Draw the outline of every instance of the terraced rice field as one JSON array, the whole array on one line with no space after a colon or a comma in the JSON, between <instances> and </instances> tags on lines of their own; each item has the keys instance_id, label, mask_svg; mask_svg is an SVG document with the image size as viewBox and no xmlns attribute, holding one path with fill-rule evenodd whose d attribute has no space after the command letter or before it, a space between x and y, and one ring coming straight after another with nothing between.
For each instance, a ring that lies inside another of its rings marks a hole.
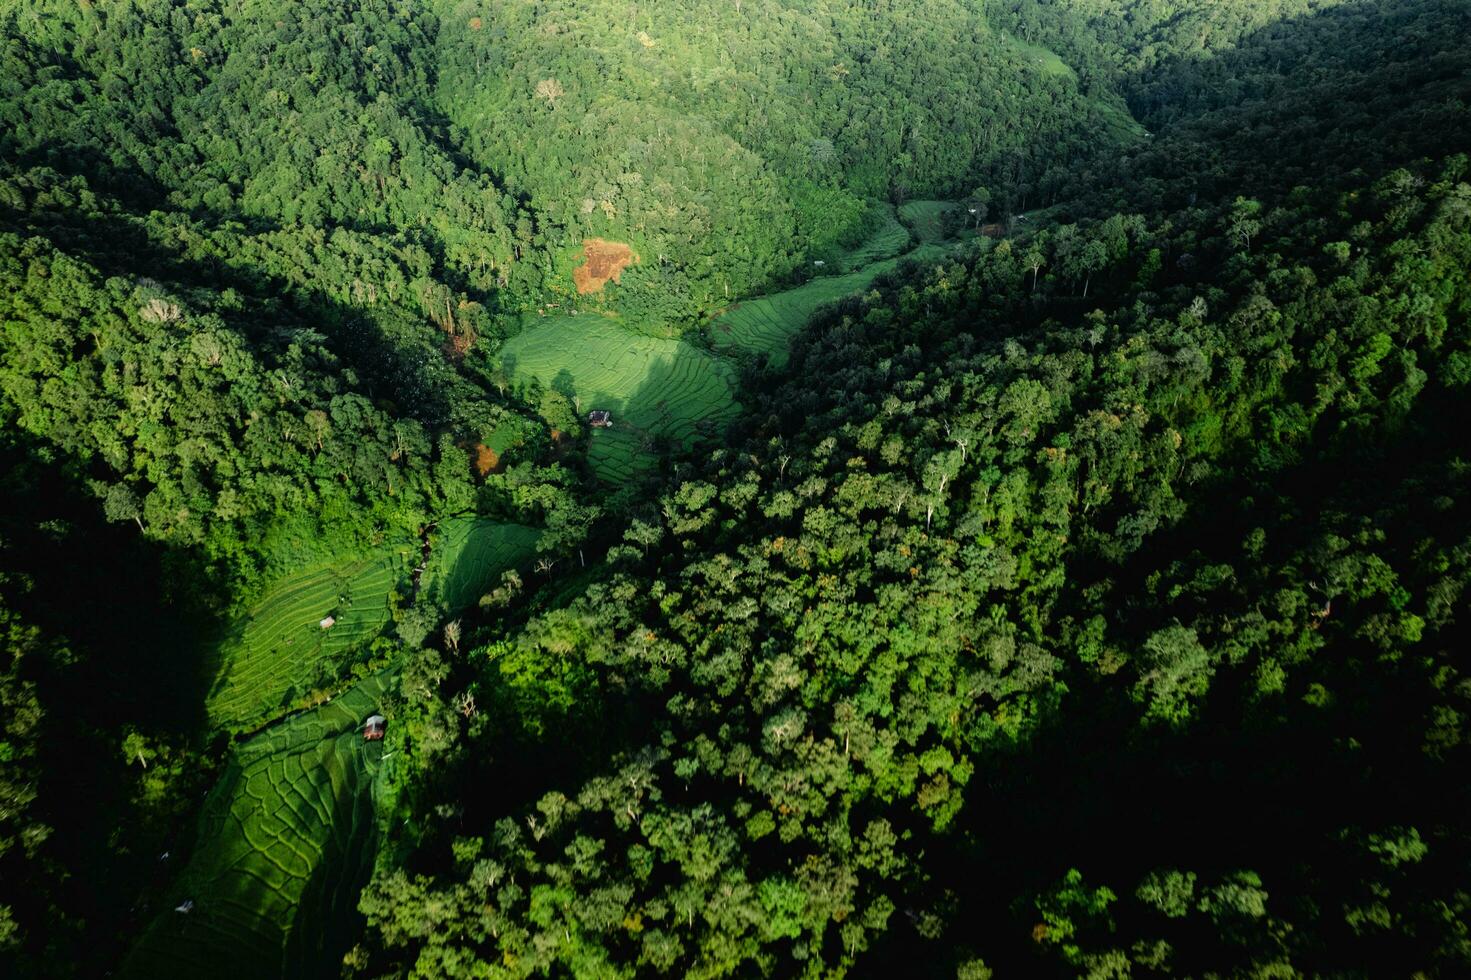
<instances>
[{"instance_id":1,"label":"terraced rice field","mask_svg":"<svg viewBox=\"0 0 1471 980\"><path fill-rule=\"evenodd\" d=\"M848 252L827 267L828 273L845 274L855 272L872 263L894 257L908 250L911 244L910 232L897 218L892 207L885 204L882 211L882 220L874 232L859 246Z\"/></svg>"},{"instance_id":2,"label":"terraced rice field","mask_svg":"<svg viewBox=\"0 0 1471 980\"><path fill-rule=\"evenodd\" d=\"M899 208L899 218L914 234L917 240L922 243L937 243L945 240L944 221L945 214L958 206L954 202L936 200L909 201Z\"/></svg>"},{"instance_id":3,"label":"terraced rice field","mask_svg":"<svg viewBox=\"0 0 1471 980\"><path fill-rule=\"evenodd\" d=\"M743 302L733 307L714 321L712 335L715 346L768 354L771 363L778 366L786 362L788 347L793 336L805 326L818 308L825 304L866 290L878 276L894 271L903 261L925 262L942 258L946 250L938 245L923 245L904 255L869 264L859 271L840 276L818 278L792 289Z\"/></svg>"},{"instance_id":4,"label":"terraced rice field","mask_svg":"<svg viewBox=\"0 0 1471 980\"><path fill-rule=\"evenodd\" d=\"M421 590L433 601L443 604L453 612L475 606L482 595L494 587L502 573L526 562L533 556L540 531L523 525L498 522L483 518L468 516L445 520L437 529L429 562L421 580Z\"/></svg>"},{"instance_id":5,"label":"terraced rice field","mask_svg":"<svg viewBox=\"0 0 1471 980\"><path fill-rule=\"evenodd\" d=\"M393 679L382 675L366 680L327 705L292 717L240 746L205 803L192 858L175 883L169 897L124 964L123 976L137 978L245 978L335 975L338 961L353 939L358 894L370 874L379 836L374 786L382 764L384 742L363 742L359 725L378 709ZM187 901L194 903L187 913L174 910Z\"/></svg>"},{"instance_id":6,"label":"terraced rice field","mask_svg":"<svg viewBox=\"0 0 1471 980\"><path fill-rule=\"evenodd\" d=\"M279 714L281 708L315 678L320 666L370 642L390 619L390 593L405 576L406 562L397 549L387 549L369 558L310 569L284 579L267 592L235 626L221 648L222 669L206 704L211 720L218 726L240 730ZM336 623L323 630L319 622L332 615Z\"/></svg>"},{"instance_id":7,"label":"terraced rice field","mask_svg":"<svg viewBox=\"0 0 1471 980\"><path fill-rule=\"evenodd\" d=\"M526 327L503 347L502 364L512 379L538 378L543 385L573 395L580 413L603 408L613 412L613 428L592 430L588 458L600 478L612 482L624 481L653 460L651 441L660 435L682 445L694 440L701 422L720 427L736 415L734 370L727 363L685 342L633 333L612 319L592 314L527 319Z\"/></svg>"}]
</instances>

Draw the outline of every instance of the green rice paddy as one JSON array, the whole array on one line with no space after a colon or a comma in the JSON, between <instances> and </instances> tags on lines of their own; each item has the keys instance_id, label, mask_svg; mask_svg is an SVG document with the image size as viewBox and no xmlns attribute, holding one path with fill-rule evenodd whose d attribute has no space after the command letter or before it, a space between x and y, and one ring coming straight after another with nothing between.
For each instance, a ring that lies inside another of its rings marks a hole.
<instances>
[{"instance_id":1,"label":"green rice paddy","mask_svg":"<svg viewBox=\"0 0 1471 980\"><path fill-rule=\"evenodd\" d=\"M501 574L527 561L535 552L535 545L541 531L519 524L499 522L467 515L443 521L436 532L430 559L421 579L421 590L430 600L446 606L452 613L476 605L480 597L495 586Z\"/></svg>"},{"instance_id":2,"label":"green rice paddy","mask_svg":"<svg viewBox=\"0 0 1471 980\"><path fill-rule=\"evenodd\" d=\"M351 942L358 894L370 874L379 836L374 786L383 760L384 742L364 742L359 729L365 718L378 711L392 679L381 675L362 682L327 705L290 718L239 746L203 807L192 856L124 965L123 976L138 978L244 978L335 975L339 959ZM175 908L191 902L186 912Z\"/></svg>"},{"instance_id":3,"label":"green rice paddy","mask_svg":"<svg viewBox=\"0 0 1471 980\"><path fill-rule=\"evenodd\" d=\"M222 669L206 704L213 723L238 730L276 716L294 697L305 693L319 672L344 655L370 642L391 618L390 594L405 577L406 561L397 551L386 549L370 557L307 569L280 581L250 608L221 646ZM326 630L319 623L330 615L336 619Z\"/></svg>"},{"instance_id":4,"label":"green rice paddy","mask_svg":"<svg viewBox=\"0 0 1471 980\"><path fill-rule=\"evenodd\" d=\"M872 263L892 258L906 251L911 245L910 232L898 218L891 206L883 204L880 211L881 217L874 230L863 243L829 264L825 271L829 274L846 274L861 270Z\"/></svg>"},{"instance_id":5,"label":"green rice paddy","mask_svg":"<svg viewBox=\"0 0 1471 980\"><path fill-rule=\"evenodd\" d=\"M958 206L953 202L937 200L920 200L907 202L899 208L899 216L903 223L909 228L920 243L939 243L945 239L944 226L944 216Z\"/></svg>"},{"instance_id":6,"label":"green rice paddy","mask_svg":"<svg viewBox=\"0 0 1471 980\"><path fill-rule=\"evenodd\" d=\"M794 288L737 304L714 321L711 336L717 349L732 349L768 354L773 365L785 364L790 340L807 324L817 309L823 305L866 290L879 276L893 271L904 261L924 262L939 260L947 251L938 245L922 245L904 255L869 264L859 271L845 275L819 278Z\"/></svg>"},{"instance_id":7,"label":"green rice paddy","mask_svg":"<svg viewBox=\"0 0 1471 980\"><path fill-rule=\"evenodd\" d=\"M730 364L684 341L635 334L613 319L594 314L529 319L524 330L506 343L501 355L506 374L520 382L534 377L544 385L568 395L582 414L597 408L613 412L614 427L590 431L589 461L600 477L613 483L626 479L653 460L653 441L661 436L677 444L689 444L704 423L718 428L736 416L735 375Z\"/></svg>"}]
</instances>

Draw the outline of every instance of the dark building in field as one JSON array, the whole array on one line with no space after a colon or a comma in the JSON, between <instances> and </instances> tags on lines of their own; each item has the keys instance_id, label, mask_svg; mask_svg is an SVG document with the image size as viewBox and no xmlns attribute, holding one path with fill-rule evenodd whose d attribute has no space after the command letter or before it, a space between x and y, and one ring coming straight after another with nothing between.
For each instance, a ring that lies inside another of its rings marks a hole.
<instances>
[{"instance_id":1,"label":"dark building in field","mask_svg":"<svg viewBox=\"0 0 1471 980\"><path fill-rule=\"evenodd\" d=\"M606 410L593 410L588 413L588 422L591 427L598 428L604 428L611 427L612 423L612 419L611 412Z\"/></svg>"},{"instance_id":2,"label":"dark building in field","mask_svg":"<svg viewBox=\"0 0 1471 980\"><path fill-rule=\"evenodd\" d=\"M386 719L381 715L374 714L367 719L363 726L363 736L365 741L375 741L383 739L386 727Z\"/></svg>"}]
</instances>

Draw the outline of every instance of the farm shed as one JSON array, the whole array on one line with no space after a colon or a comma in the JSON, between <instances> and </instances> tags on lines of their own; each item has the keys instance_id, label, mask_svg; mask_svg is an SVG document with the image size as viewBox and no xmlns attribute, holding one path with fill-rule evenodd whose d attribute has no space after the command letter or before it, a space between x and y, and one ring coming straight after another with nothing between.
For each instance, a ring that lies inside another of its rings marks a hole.
<instances>
[{"instance_id":1,"label":"farm shed","mask_svg":"<svg viewBox=\"0 0 1471 980\"><path fill-rule=\"evenodd\" d=\"M381 715L375 714L366 719L363 728L363 734L364 740L369 741L381 740L384 736L386 725L386 719Z\"/></svg>"},{"instance_id":2,"label":"farm shed","mask_svg":"<svg viewBox=\"0 0 1471 980\"><path fill-rule=\"evenodd\" d=\"M593 410L588 413L588 421L591 426L597 428L604 428L611 427L612 423L612 419L611 412L606 410Z\"/></svg>"}]
</instances>

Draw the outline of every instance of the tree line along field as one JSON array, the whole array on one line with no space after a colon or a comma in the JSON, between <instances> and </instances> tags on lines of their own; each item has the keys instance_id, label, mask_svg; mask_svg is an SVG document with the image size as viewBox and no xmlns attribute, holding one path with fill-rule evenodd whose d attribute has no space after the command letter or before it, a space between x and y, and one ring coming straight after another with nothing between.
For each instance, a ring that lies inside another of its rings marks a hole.
<instances>
[{"instance_id":1,"label":"tree line along field","mask_svg":"<svg viewBox=\"0 0 1471 980\"><path fill-rule=\"evenodd\" d=\"M421 578L420 589L427 598L453 612L473 606L501 574L525 562L534 552L541 531L527 526L472 516L462 516L443 521L435 532L431 555Z\"/></svg>"},{"instance_id":2,"label":"tree line along field","mask_svg":"<svg viewBox=\"0 0 1471 980\"><path fill-rule=\"evenodd\" d=\"M870 263L857 271L843 275L817 278L797 287L736 304L712 323L712 341L717 349L767 354L771 364L778 367L786 363L788 346L793 338L821 306L865 290L879 277L894 272L905 262L921 263L941 260L947 253L945 248L927 242L899 256Z\"/></svg>"},{"instance_id":3,"label":"tree line along field","mask_svg":"<svg viewBox=\"0 0 1471 980\"><path fill-rule=\"evenodd\" d=\"M306 693L318 677L329 684L342 657L367 645L391 621L393 592L408 581L408 561L418 548L412 541L386 546L371 555L308 569L280 580L237 621L218 652L222 666L208 700L209 717L217 725L239 731L275 715ZM522 525L462 515L442 522L421 581L431 598L453 612L473 604L501 573L526 560L533 553L538 531ZM328 616L334 620L330 628L320 625Z\"/></svg>"},{"instance_id":4,"label":"tree line along field","mask_svg":"<svg viewBox=\"0 0 1471 980\"><path fill-rule=\"evenodd\" d=\"M193 855L167 894L165 906L146 929L123 968L125 978L311 976L330 968L355 913L358 892L371 871L379 834L375 794L383 764L384 741L366 742L359 731L363 718L379 710L392 679L382 674L365 680L326 705L289 718L239 746L202 808Z\"/></svg>"}]
</instances>

